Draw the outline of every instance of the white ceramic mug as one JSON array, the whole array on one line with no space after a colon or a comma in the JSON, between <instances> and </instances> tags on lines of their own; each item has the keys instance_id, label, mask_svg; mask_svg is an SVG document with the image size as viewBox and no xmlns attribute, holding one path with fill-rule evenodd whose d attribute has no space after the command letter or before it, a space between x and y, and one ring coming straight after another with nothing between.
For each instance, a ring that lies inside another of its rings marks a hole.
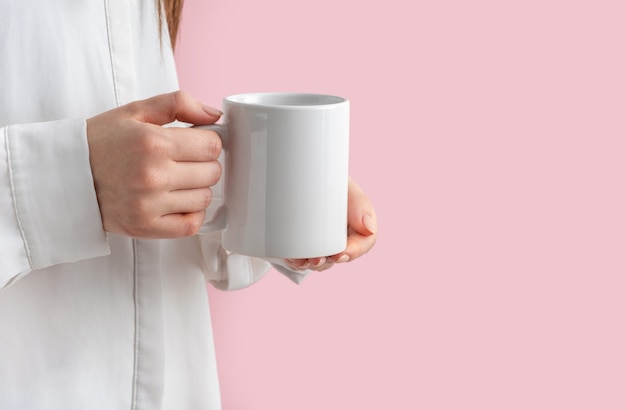
<instances>
[{"instance_id":1,"label":"white ceramic mug","mask_svg":"<svg viewBox=\"0 0 626 410\"><path fill-rule=\"evenodd\" d=\"M239 254L268 258L311 258L337 254L345 249L347 236L348 155L349 151L349 101L338 96L298 93L249 93L226 97L223 101L224 123L219 125L197 127L216 130L223 141L224 161L224 205L217 213L214 220L205 225L200 232L223 228L222 238L225 249Z\"/></svg>"}]
</instances>

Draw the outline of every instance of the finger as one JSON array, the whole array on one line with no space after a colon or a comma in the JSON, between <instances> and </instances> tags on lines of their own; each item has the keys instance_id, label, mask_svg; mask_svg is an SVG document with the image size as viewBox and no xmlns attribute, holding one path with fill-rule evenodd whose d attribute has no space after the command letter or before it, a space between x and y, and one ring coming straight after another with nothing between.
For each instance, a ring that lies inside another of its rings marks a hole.
<instances>
[{"instance_id":1,"label":"finger","mask_svg":"<svg viewBox=\"0 0 626 410\"><path fill-rule=\"evenodd\" d=\"M326 260L326 257L321 257L319 258L313 258L309 259L309 261L311 268L318 268L325 264Z\"/></svg>"},{"instance_id":2,"label":"finger","mask_svg":"<svg viewBox=\"0 0 626 410\"><path fill-rule=\"evenodd\" d=\"M324 259L323 263L320 264L315 266L310 266L310 269L315 271L317 272L321 272L331 268L336 264L332 260L325 258Z\"/></svg>"},{"instance_id":3,"label":"finger","mask_svg":"<svg viewBox=\"0 0 626 410\"><path fill-rule=\"evenodd\" d=\"M372 205L369 199L362 189L358 186L354 180L350 179L349 184L348 207L348 223L350 228L363 235L375 235L377 231L377 225L376 214Z\"/></svg>"},{"instance_id":4,"label":"finger","mask_svg":"<svg viewBox=\"0 0 626 410\"><path fill-rule=\"evenodd\" d=\"M198 189L190 189L174 191L167 194L159 201L159 207L158 211L160 215L181 214L199 212L204 210L210 205L212 198L212 192L210 188L200 188Z\"/></svg>"},{"instance_id":5,"label":"finger","mask_svg":"<svg viewBox=\"0 0 626 410\"><path fill-rule=\"evenodd\" d=\"M216 161L211 161L207 162L177 162L172 165L171 170L167 173L168 177L168 187L170 192L174 191L201 188L207 188L216 184L221 177L222 169L220 162Z\"/></svg>"},{"instance_id":6,"label":"finger","mask_svg":"<svg viewBox=\"0 0 626 410\"><path fill-rule=\"evenodd\" d=\"M345 251L341 254L337 260L340 263L349 261L360 257L370 251L375 244L376 240L376 235L369 235L365 236L355 232L348 236L347 245ZM349 258L346 261L345 254Z\"/></svg>"},{"instance_id":7,"label":"finger","mask_svg":"<svg viewBox=\"0 0 626 410\"><path fill-rule=\"evenodd\" d=\"M194 235L197 234L205 219L205 210L189 213L164 215L159 220L156 228L160 232L155 237L164 238L174 238Z\"/></svg>"},{"instance_id":8,"label":"finger","mask_svg":"<svg viewBox=\"0 0 626 410\"><path fill-rule=\"evenodd\" d=\"M286 259L285 261L288 266L295 270L299 270L308 269L320 272L328 269L336 263L325 257L320 258L300 259Z\"/></svg>"},{"instance_id":9,"label":"finger","mask_svg":"<svg viewBox=\"0 0 626 410\"><path fill-rule=\"evenodd\" d=\"M344 251L343 252L330 256L327 258L329 263L342 263L349 262L351 259L349 254Z\"/></svg>"},{"instance_id":10,"label":"finger","mask_svg":"<svg viewBox=\"0 0 626 410\"><path fill-rule=\"evenodd\" d=\"M167 124L177 120L198 125L212 124L222 116L221 111L204 105L199 101L182 91L178 91L160 95L132 103L128 105L134 117L141 121L159 125Z\"/></svg>"},{"instance_id":11,"label":"finger","mask_svg":"<svg viewBox=\"0 0 626 410\"><path fill-rule=\"evenodd\" d=\"M313 268L315 271L320 272L327 270L333 267L336 264L333 262L328 262L328 261L319 267Z\"/></svg>"},{"instance_id":12,"label":"finger","mask_svg":"<svg viewBox=\"0 0 626 410\"><path fill-rule=\"evenodd\" d=\"M293 269L300 270L307 269L310 265L309 260L307 259L286 259L285 261L289 267Z\"/></svg>"},{"instance_id":13,"label":"finger","mask_svg":"<svg viewBox=\"0 0 626 410\"><path fill-rule=\"evenodd\" d=\"M215 131L192 128L171 127L163 130L171 141L172 145L170 152L169 151L170 158L176 161L211 161L215 160L220 156L222 148L222 142L219 136Z\"/></svg>"}]
</instances>

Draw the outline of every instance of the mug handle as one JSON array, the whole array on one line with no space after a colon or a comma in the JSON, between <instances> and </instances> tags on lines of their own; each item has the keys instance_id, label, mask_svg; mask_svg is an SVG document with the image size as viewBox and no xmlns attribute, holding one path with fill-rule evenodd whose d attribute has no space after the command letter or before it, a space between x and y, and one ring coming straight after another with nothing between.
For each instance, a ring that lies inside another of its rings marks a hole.
<instances>
[{"instance_id":1,"label":"mug handle","mask_svg":"<svg viewBox=\"0 0 626 410\"><path fill-rule=\"evenodd\" d=\"M206 221L199 229L198 234L206 234L218 231L224 230L226 226L227 216L225 205L221 205L216 211L213 217L210 221ZM210 125L193 126L196 128L215 131L222 141L222 146L225 147L228 141L228 127L224 124L214 124Z\"/></svg>"}]
</instances>

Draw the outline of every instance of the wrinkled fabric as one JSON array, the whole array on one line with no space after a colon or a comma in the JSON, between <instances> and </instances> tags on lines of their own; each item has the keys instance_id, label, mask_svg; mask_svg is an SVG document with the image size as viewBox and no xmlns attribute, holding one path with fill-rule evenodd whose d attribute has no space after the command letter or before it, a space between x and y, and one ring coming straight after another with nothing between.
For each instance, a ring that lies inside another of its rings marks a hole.
<instances>
[{"instance_id":1,"label":"wrinkled fabric","mask_svg":"<svg viewBox=\"0 0 626 410\"><path fill-rule=\"evenodd\" d=\"M260 279L272 265L265 261L227 253L221 246L220 232L174 240L138 240L104 232L92 179L86 135L86 118L123 104L178 89L174 60L165 26L160 34L154 0L0 0L0 205L0 409L136 409L220 409L220 400L206 288L207 280L224 291L246 287ZM207 218L218 208L222 198L218 185ZM296 282L304 276L275 266Z\"/></svg>"}]
</instances>

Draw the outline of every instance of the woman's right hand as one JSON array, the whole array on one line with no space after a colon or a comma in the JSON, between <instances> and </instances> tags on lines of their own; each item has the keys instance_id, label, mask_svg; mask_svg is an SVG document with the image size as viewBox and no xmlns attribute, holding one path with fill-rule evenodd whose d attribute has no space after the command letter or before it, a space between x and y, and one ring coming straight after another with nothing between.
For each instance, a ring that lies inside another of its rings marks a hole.
<instances>
[{"instance_id":1,"label":"woman's right hand","mask_svg":"<svg viewBox=\"0 0 626 410\"><path fill-rule=\"evenodd\" d=\"M103 224L105 231L141 238L168 238L195 235L205 219L205 211L212 199L211 186L215 185L221 176L221 165L217 160L221 151L220 137L213 131L189 128L161 126L177 120L198 125L214 124L221 116L220 110L205 106L185 93L179 91L131 103L98 115L87 120L87 135L92 173Z\"/></svg>"}]
</instances>

